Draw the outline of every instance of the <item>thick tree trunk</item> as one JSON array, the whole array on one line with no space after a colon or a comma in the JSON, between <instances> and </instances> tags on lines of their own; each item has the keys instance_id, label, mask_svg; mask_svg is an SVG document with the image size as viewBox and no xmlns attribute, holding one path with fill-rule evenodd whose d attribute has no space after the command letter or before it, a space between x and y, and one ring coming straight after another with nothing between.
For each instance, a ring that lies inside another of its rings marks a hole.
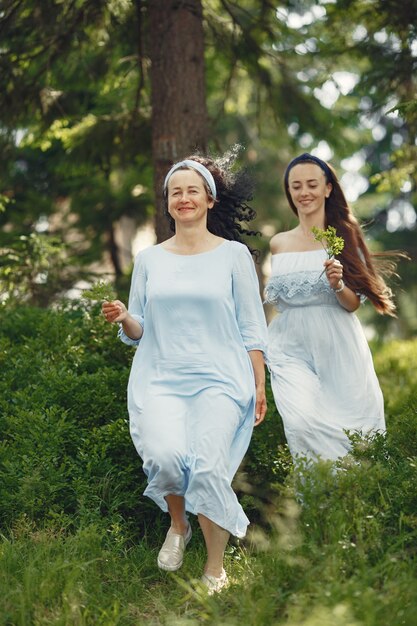
<instances>
[{"instance_id":1,"label":"thick tree trunk","mask_svg":"<svg viewBox=\"0 0 417 626\"><path fill-rule=\"evenodd\" d=\"M155 226L158 243L172 235L163 208L162 186L165 175L171 164L197 149L205 151L207 142L207 114L205 92L204 47L201 0L149 0L151 71L152 105L152 142L156 212Z\"/></svg>"}]
</instances>

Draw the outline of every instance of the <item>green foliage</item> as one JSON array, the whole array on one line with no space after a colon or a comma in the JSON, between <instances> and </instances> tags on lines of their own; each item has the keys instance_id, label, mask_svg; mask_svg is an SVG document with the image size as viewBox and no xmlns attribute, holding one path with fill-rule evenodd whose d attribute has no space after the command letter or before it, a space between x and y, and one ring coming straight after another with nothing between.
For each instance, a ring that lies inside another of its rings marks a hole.
<instances>
[{"instance_id":1,"label":"green foliage","mask_svg":"<svg viewBox=\"0 0 417 626\"><path fill-rule=\"evenodd\" d=\"M3 50L0 77L0 102L3 113L2 121L1 186L14 201L13 211L9 205L1 215L0 223L18 236L31 233L40 216L54 216L49 227L65 241L74 253L73 263L80 267L101 259L107 248L117 274L122 274L113 226L123 216L130 216L138 226L152 215L149 190L151 186L149 96L141 98L144 85L138 78L140 63L138 57L139 15L133 2L84 0L70 4L52 1L40 4L30 0L22 7L9 3L2 14Z\"/></svg>"},{"instance_id":2,"label":"green foliage","mask_svg":"<svg viewBox=\"0 0 417 626\"><path fill-rule=\"evenodd\" d=\"M28 235L22 235L13 239L10 245L3 245L0 249L0 291L3 303L9 300L13 302L27 302L40 305L46 305L54 296L68 285L68 273L71 273L66 256L65 246L59 238L34 232ZM8 238L3 236L3 240Z\"/></svg>"},{"instance_id":3,"label":"green foliage","mask_svg":"<svg viewBox=\"0 0 417 626\"><path fill-rule=\"evenodd\" d=\"M1 312L0 365L2 372L0 395L0 426L2 434L0 461L0 519L3 525L11 526L23 513L40 525L57 516L71 516L74 524L85 523L85 520L137 515L141 507L141 493L144 481L140 461L131 443L128 429L125 398L131 351L124 348L116 337L115 327L104 323L101 318L76 309L63 311L31 308L9 308Z\"/></svg>"},{"instance_id":4,"label":"green foliage","mask_svg":"<svg viewBox=\"0 0 417 626\"><path fill-rule=\"evenodd\" d=\"M340 254L344 247L344 238L337 236L335 227L328 226L326 230L321 229L317 227L313 226L311 230L314 236L314 239L322 244L327 253L329 259ZM323 239L326 243L326 245L323 244Z\"/></svg>"},{"instance_id":5,"label":"green foliage","mask_svg":"<svg viewBox=\"0 0 417 626\"><path fill-rule=\"evenodd\" d=\"M415 188L417 184L417 169L416 165L417 151L416 146L409 146L405 145L391 153L390 158L392 165L388 170L374 174L370 179L370 182L375 185L378 192L383 193L390 192L396 195L400 195L404 185L410 184L411 188Z\"/></svg>"},{"instance_id":6,"label":"green foliage","mask_svg":"<svg viewBox=\"0 0 417 626\"><path fill-rule=\"evenodd\" d=\"M233 598L232 616L241 602L246 602L243 622L273 624L353 624L403 623L412 626L416 607L416 566L414 556L416 544L416 507L417 503L416 474L416 415L404 415L403 426L411 440L408 450L403 449L403 436L394 429L385 440L381 437L367 444L360 440L356 442L352 455L343 461L339 471L335 473L329 464L301 465L289 483L287 497L271 503L271 516L276 532L258 537L257 541L261 554L257 563L258 582L249 588L249 597L244 601L242 592ZM275 584L269 586L268 604L262 581L271 581ZM265 598L264 602L255 602L256 595ZM412 448L413 456L406 458Z\"/></svg>"},{"instance_id":7,"label":"green foliage","mask_svg":"<svg viewBox=\"0 0 417 626\"><path fill-rule=\"evenodd\" d=\"M225 0L208 0L202 4L204 12L207 101L211 127L210 149L217 153L237 142L247 147L241 161L250 168L258 184L253 203L258 213L257 226L266 236L258 242L263 254L267 253L267 238L278 230L290 228L294 218L285 206L280 181L284 164L302 149L312 151L328 143L335 166L356 153L366 155L362 173L372 183L356 209L369 222L377 212L383 221L393 199L410 193L410 204L415 206L416 172L415 167L416 111L412 80L417 65L412 45L416 37L410 2L390 4L381 0L338 2L272 4L266 0L245 0L244 4ZM116 230L118 220L129 215L138 227L153 216L149 42L152 36L147 3L128 0L64 2L28 0L24 3L8 2L1 17L2 39L0 98L3 131L0 135L0 187L11 201L0 209L0 225L17 236L30 234L40 216L50 217L50 228L70 245L79 268L102 259L105 252L112 261L117 278L124 273ZM413 187L404 193L404 183Z\"/></svg>"},{"instance_id":8,"label":"green foliage","mask_svg":"<svg viewBox=\"0 0 417 626\"><path fill-rule=\"evenodd\" d=\"M90 287L92 288L82 291L82 297L88 300L97 301L111 301L115 300L116 296L113 286L109 283L103 280L99 280Z\"/></svg>"},{"instance_id":9,"label":"green foliage","mask_svg":"<svg viewBox=\"0 0 417 626\"><path fill-rule=\"evenodd\" d=\"M385 394L388 434L369 439L352 436L353 452L339 463L337 472L329 463L300 463L292 467L281 423L268 385L268 416L256 430L242 470L235 483L252 523L247 540L231 542L225 559L232 586L215 599L202 595L197 582L205 562L203 540L193 517L194 537L186 553L183 569L173 575L158 571L155 561L168 521L151 502L141 497L146 482L128 431L125 397L132 351L116 340L114 328L88 310L72 308L49 310L22 306L0 310L0 431L0 522L3 530L0 545L0 621L23 626L30 623L131 625L152 624L200 624L237 626L241 624L307 626L374 626L387 623L414 626L416 610L417 483L416 340L390 343L376 351L375 364Z\"/></svg>"},{"instance_id":10,"label":"green foliage","mask_svg":"<svg viewBox=\"0 0 417 626\"><path fill-rule=\"evenodd\" d=\"M141 615L145 618L146 612L142 607L146 605L156 554L144 543L130 549L126 546L125 535L117 521L105 529L92 524L78 530L73 534L67 534L67 529L56 520L55 526L45 530L37 531L26 517L22 517L14 526L10 538L3 541L0 551L0 584L3 591L0 600L0 618L2 622L24 626L31 624L89 625L94 624L142 624ZM176 593L176 585L172 581L171 588Z\"/></svg>"},{"instance_id":11,"label":"green foliage","mask_svg":"<svg viewBox=\"0 0 417 626\"><path fill-rule=\"evenodd\" d=\"M417 409L417 387L415 383L417 368L417 338L406 342L394 341L388 343L384 345L377 351L374 359L375 365L381 385L384 391L385 403L385 409L388 415L390 421L396 422L400 419L406 407ZM397 424L395 428L400 428Z\"/></svg>"},{"instance_id":12,"label":"green foliage","mask_svg":"<svg viewBox=\"0 0 417 626\"><path fill-rule=\"evenodd\" d=\"M10 198L0 193L0 213L4 212L6 210L6 206L10 203Z\"/></svg>"}]
</instances>

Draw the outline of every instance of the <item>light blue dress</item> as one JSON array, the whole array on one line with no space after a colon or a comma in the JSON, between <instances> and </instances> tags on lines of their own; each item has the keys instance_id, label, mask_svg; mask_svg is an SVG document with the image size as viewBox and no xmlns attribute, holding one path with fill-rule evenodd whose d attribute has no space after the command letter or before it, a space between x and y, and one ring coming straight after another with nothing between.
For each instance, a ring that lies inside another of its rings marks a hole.
<instances>
[{"instance_id":1,"label":"light blue dress","mask_svg":"<svg viewBox=\"0 0 417 626\"><path fill-rule=\"evenodd\" d=\"M339 303L324 274L320 276L326 256L324 249L313 251L280 253L272 256L272 268L271 277L266 287L266 300L276 306L278 313L268 327L268 363L271 373L271 383L276 404L283 420L287 441L292 455L334 460L345 455L351 447L345 430L367 433L385 430L383 397L374 369L371 353L361 325L355 314L347 311Z\"/></svg>"},{"instance_id":2,"label":"light blue dress","mask_svg":"<svg viewBox=\"0 0 417 626\"><path fill-rule=\"evenodd\" d=\"M267 328L254 263L246 246L237 242L223 241L217 248L204 253L188 256L176 255L157 245L143 251L136 257L129 299L129 312L144 328L141 340L134 342L120 329L119 336L125 343L138 346L134 356L128 386L128 405L131 435L148 479L145 494L154 500L162 510L168 511L164 496L171 494L185 496L186 511L196 514L201 513L237 537L244 537L249 522L230 484L248 447L254 425L255 393L254 374L248 350L266 351Z\"/></svg>"}]
</instances>

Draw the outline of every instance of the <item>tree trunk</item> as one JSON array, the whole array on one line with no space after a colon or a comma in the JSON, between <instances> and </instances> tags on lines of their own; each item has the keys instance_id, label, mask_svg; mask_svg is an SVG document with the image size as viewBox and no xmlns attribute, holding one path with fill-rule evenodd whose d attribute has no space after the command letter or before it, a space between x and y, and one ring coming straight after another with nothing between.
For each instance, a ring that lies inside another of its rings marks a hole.
<instances>
[{"instance_id":1,"label":"tree trunk","mask_svg":"<svg viewBox=\"0 0 417 626\"><path fill-rule=\"evenodd\" d=\"M201 0L149 0L152 107L152 144L156 211L155 226L158 243L172 235L164 213L162 189L164 178L171 164L197 149L205 151L207 142L207 115L205 90L204 53L204 39Z\"/></svg>"},{"instance_id":2,"label":"tree trunk","mask_svg":"<svg viewBox=\"0 0 417 626\"><path fill-rule=\"evenodd\" d=\"M109 244L109 248L110 256L114 270L116 278L117 280L122 274L122 270L119 257L119 248L116 240L115 233L115 225L113 222L109 227L108 232Z\"/></svg>"}]
</instances>

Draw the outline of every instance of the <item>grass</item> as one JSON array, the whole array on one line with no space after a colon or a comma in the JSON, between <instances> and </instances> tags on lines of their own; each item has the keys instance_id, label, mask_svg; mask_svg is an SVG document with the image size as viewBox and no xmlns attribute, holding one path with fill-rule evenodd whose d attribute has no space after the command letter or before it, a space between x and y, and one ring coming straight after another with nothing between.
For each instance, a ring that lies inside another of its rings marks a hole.
<instances>
[{"instance_id":1,"label":"grass","mask_svg":"<svg viewBox=\"0 0 417 626\"><path fill-rule=\"evenodd\" d=\"M400 468L395 457L398 440L362 446L358 452L364 458L347 461L337 473L326 462L292 474L284 486L276 485L269 502L264 501L261 513L264 522L253 527L246 541L229 545L225 564L231 579L231 586L218 597L209 598L202 594L197 583L204 561L203 540L194 520L194 537L187 551L182 571L173 574L161 572L156 568L156 554L164 535L166 520L156 513L156 525L145 532L140 539L121 525L112 529L103 524L89 526L70 533L61 528L39 530L24 515L3 540L0 551L1 623L19 626L48 624L61 625L186 625L203 624L231 626L245 624L257 626L287 625L292 626L414 626L417 612L416 541L417 529L416 507L410 493L415 493L416 462L404 458ZM408 483L408 502L399 508L399 500ZM391 459L384 462L386 453Z\"/></svg>"},{"instance_id":2,"label":"grass","mask_svg":"<svg viewBox=\"0 0 417 626\"><path fill-rule=\"evenodd\" d=\"M157 544L151 546L146 538L134 545L120 546L108 539L105 530L92 526L69 535L59 532L34 530L24 519L21 524L12 531L10 539L3 538L0 555L0 581L2 592L0 602L1 623L23 626L31 624L81 625L94 624L154 624L177 623L180 618L192 624L194 619L200 620L202 610L208 615L213 613L216 601L203 595L197 586L204 560L204 552L201 536L193 540L193 548L187 552L181 574L161 573L156 567ZM228 562L240 560L240 551L230 548ZM238 562L237 569L242 569Z\"/></svg>"}]
</instances>

